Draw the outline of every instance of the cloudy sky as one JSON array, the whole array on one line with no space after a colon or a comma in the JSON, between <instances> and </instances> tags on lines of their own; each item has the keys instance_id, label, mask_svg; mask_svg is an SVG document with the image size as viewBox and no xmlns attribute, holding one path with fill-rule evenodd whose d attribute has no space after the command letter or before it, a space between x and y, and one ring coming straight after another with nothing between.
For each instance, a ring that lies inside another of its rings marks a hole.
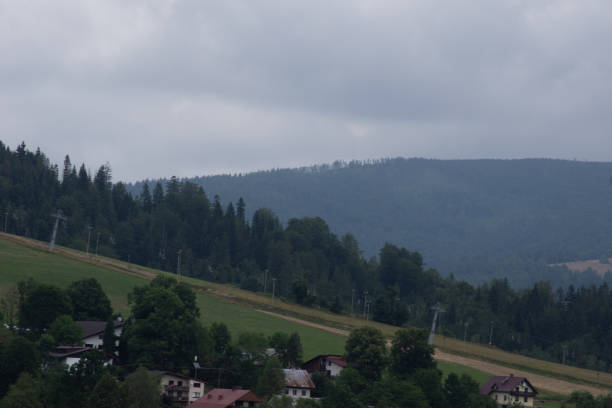
<instances>
[{"instance_id":1,"label":"cloudy sky","mask_svg":"<svg viewBox=\"0 0 612 408\"><path fill-rule=\"evenodd\" d=\"M55 163L61 163L65 154L94 170L108 160L116 181L175 175L188 176L297 166L334 161L397 156L443 158L484 158L544 157L612 161L612 3L608 0L453 0L349 0L345 1L189 0L20 1L0 0L0 140L13 148L23 140L32 150L39 146Z\"/></svg>"}]
</instances>

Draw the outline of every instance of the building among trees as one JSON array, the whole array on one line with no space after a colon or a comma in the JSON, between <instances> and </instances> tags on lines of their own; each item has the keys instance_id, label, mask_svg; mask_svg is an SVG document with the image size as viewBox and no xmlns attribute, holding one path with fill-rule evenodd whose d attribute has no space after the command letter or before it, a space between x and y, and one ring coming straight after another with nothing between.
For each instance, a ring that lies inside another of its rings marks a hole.
<instances>
[{"instance_id":1,"label":"building among trees","mask_svg":"<svg viewBox=\"0 0 612 408\"><path fill-rule=\"evenodd\" d=\"M481 386L480 391L481 395L487 395L494 399L498 407L506 408L516 403L520 404L526 407L533 407L534 400L537 394L537 390L533 387L527 378L523 377L516 377L511 374L508 376L494 376Z\"/></svg>"}]
</instances>

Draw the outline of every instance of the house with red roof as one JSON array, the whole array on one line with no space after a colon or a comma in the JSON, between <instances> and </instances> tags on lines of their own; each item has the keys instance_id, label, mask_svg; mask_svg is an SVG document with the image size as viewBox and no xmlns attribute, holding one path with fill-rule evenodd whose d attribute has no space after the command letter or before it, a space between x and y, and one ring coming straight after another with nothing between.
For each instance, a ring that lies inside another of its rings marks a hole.
<instances>
[{"instance_id":1,"label":"house with red roof","mask_svg":"<svg viewBox=\"0 0 612 408\"><path fill-rule=\"evenodd\" d=\"M319 372L326 375L331 378L337 377L343 369L348 365L341 355L319 355L302 364L301 367L310 373Z\"/></svg>"},{"instance_id":2,"label":"house with red roof","mask_svg":"<svg viewBox=\"0 0 612 408\"><path fill-rule=\"evenodd\" d=\"M196 401L189 405L190 408L215 408L238 407L258 407L261 401L259 397L251 391L237 387L231 389L215 388Z\"/></svg>"},{"instance_id":3,"label":"house with red roof","mask_svg":"<svg viewBox=\"0 0 612 408\"><path fill-rule=\"evenodd\" d=\"M516 377L511 374L508 376L496 376L491 378L481 386L480 391L481 395L487 395L494 399L498 407L506 408L517 402L526 407L533 407L537 391L526 377Z\"/></svg>"}]
</instances>

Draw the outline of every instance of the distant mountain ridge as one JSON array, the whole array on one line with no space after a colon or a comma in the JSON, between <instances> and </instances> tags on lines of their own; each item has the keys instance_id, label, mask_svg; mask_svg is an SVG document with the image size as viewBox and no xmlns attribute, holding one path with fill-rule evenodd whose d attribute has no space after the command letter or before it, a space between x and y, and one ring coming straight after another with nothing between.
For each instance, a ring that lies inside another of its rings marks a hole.
<instances>
[{"instance_id":1,"label":"distant mountain ridge","mask_svg":"<svg viewBox=\"0 0 612 408\"><path fill-rule=\"evenodd\" d=\"M493 277L511 277L514 285L552 277L547 264L612 256L612 186L610 182L612 163L540 159L494 160L440 160L395 158L374 161L341 163L296 169L281 169L238 175L221 175L186 179L202 186L209 197L219 195L223 200L236 201L243 196L251 213L259 207L271 208L284 222L293 217L321 216L337 234L352 233L366 254L374 256L386 241L421 252L429 265L438 268L443 275L451 273L474 282L486 281ZM135 193L142 187L141 182L128 187Z\"/></svg>"}]
</instances>

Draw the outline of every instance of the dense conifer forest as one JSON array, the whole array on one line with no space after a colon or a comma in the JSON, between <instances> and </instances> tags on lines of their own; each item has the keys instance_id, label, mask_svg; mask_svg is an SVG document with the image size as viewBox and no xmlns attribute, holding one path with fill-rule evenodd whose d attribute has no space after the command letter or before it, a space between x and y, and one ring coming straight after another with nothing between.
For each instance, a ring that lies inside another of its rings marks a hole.
<instances>
[{"instance_id":1,"label":"dense conifer forest","mask_svg":"<svg viewBox=\"0 0 612 408\"><path fill-rule=\"evenodd\" d=\"M367 256L376 255L384 242L419 250L430 265L443 273L475 283L511 276L512 287L529 286L542 278L563 286L576 282L576 277L564 270L548 268L547 264L612 256L612 212L608 210L612 197L612 163L602 163L539 159L511 160L435 160L398 158L378 161L342 163L297 169L281 169L238 175L222 175L187 179L203 187L211 195L219 194L223 200L236 200L242 196L253 210L262 207L271 208L284 223L292 217L319 216L325 219L333 232L339 235L352 233ZM582 276L582 283L597 282L593 274ZM127 187L138 192L142 182Z\"/></svg>"},{"instance_id":2,"label":"dense conifer forest","mask_svg":"<svg viewBox=\"0 0 612 408\"><path fill-rule=\"evenodd\" d=\"M516 289L512 283L514 273L508 273L508 278L495 280L475 286L428 267L417 245L408 249L381 241L377 257L364 257L357 240L349 233L339 236L331 232L325 220L316 216L290 219L284 224L270 208L247 209L248 202L240 198L226 204L217 195L211 199L201 187L191 182L171 178L166 184L156 183L152 188L144 187L139 195L133 197L122 183L113 183L110 165L101 166L94 174L89 174L84 165L76 167L67 156L61 169L50 163L43 153L29 151L23 143L14 150L0 143L0 204L4 229L8 232L48 241L55 221L51 215L60 209L67 218L58 231L58 244L169 271L176 272L179 255L182 274L216 282L236 284L247 290L271 292L274 287L275 295L302 304L327 309L337 313L352 313L401 326L407 324L425 327L431 323L431 307L439 301L447 310L442 319L442 332L472 341L492 344L505 349L585 367L609 370L612 362L612 293L606 283L597 286L556 288L547 282L539 282L528 288Z\"/></svg>"}]
</instances>

